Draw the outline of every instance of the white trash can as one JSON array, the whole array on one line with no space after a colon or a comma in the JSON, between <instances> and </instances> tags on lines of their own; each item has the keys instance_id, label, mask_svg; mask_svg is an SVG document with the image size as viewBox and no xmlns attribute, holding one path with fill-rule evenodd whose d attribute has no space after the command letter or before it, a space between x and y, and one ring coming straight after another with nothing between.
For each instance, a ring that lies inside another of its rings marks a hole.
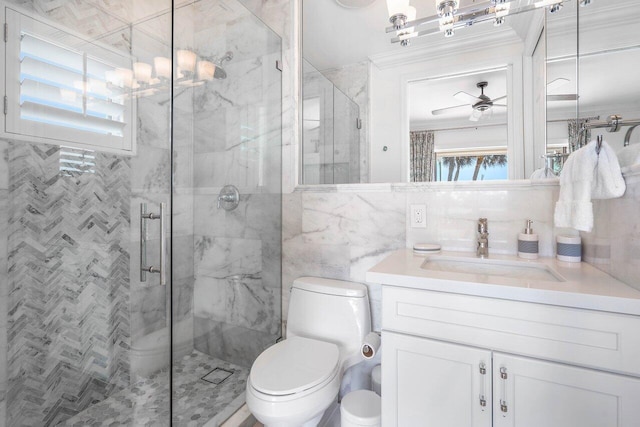
<instances>
[{"instance_id":1,"label":"white trash can","mask_svg":"<svg viewBox=\"0 0 640 427\"><path fill-rule=\"evenodd\" d=\"M381 365L376 365L373 369L371 374L372 390L381 397Z\"/></svg>"},{"instance_id":2,"label":"white trash can","mask_svg":"<svg viewBox=\"0 0 640 427\"><path fill-rule=\"evenodd\" d=\"M349 393L342 399L340 411L341 411L341 427L381 427L381 398L375 392L368 390L358 390Z\"/></svg>"}]
</instances>

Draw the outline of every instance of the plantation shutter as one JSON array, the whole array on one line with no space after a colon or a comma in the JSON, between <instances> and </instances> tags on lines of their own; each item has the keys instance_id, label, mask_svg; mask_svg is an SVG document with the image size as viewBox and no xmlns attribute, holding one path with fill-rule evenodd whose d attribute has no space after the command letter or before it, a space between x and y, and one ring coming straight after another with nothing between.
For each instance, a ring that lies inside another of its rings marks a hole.
<instances>
[{"instance_id":1,"label":"plantation shutter","mask_svg":"<svg viewBox=\"0 0 640 427\"><path fill-rule=\"evenodd\" d=\"M6 17L8 24L6 50L6 133L46 139L66 144L71 143L109 151L133 151L132 106L131 97L119 92L113 93L106 83L105 74L119 67L130 67L130 59L48 24L7 8Z\"/></svg>"}]
</instances>

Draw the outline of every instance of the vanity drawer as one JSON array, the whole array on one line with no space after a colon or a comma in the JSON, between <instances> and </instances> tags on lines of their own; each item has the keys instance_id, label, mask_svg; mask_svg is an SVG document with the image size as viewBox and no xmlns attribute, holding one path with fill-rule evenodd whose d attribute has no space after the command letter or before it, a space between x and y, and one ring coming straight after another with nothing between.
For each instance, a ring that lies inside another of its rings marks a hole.
<instances>
[{"instance_id":1,"label":"vanity drawer","mask_svg":"<svg viewBox=\"0 0 640 427\"><path fill-rule=\"evenodd\" d=\"M581 365L640 376L640 317L604 312L457 294L383 286L383 330L394 331L481 347L500 351Z\"/></svg>"}]
</instances>

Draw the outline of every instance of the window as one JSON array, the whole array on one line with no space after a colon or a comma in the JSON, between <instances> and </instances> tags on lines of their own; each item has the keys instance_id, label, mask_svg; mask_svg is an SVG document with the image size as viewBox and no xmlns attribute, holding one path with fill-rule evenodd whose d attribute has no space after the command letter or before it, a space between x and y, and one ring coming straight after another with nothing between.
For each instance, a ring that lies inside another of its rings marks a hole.
<instances>
[{"instance_id":1,"label":"window","mask_svg":"<svg viewBox=\"0 0 640 427\"><path fill-rule=\"evenodd\" d=\"M471 181L494 180L504 180L508 179L507 159L506 150L499 151L455 152L442 152L436 153L436 181Z\"/></svg>"},{"instance_id":2,"label":"window","mask_svg":"<svg viewBox=\"0 0 640 427\"><path fill-rule=\"evenodd\" d=\"M135 145L134 110L131 96L118 92L114 93L108 85L105 76L119 68L131 68L131 58L87 40L66 30L6 7L5 80L5 120L4 133L6 137L115 152L133 154Z\"/></svg>"}]
</instances>

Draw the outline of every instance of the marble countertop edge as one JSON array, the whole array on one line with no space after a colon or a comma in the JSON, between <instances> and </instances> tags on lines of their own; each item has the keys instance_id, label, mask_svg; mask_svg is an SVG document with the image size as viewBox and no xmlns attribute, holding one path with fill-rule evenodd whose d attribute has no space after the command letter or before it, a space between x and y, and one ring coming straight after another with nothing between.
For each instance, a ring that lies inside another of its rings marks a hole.
<instances>
[{"instance_id":1,"label":"marble countertop edge","mask_svg":"<svg viewBox=\"0 0 640 427\"><path fill-rule=\"evenodd\" d=\"M468 295L536 303L633 315L640 315L640 291L633 288L588 264L583 262L567 268L565 263L559 263L553 258L539 258L536 262L547 264L567 280L562 282L540 281L533 284L505 277L496 278L496 283L480 283L467 279L473 275L443 272L434 272L420 268L427 256L413 254L412 249L402 249L392 253L366 273L366 281L370 283ZM514 256L506 255L493 256L494 259L522 260ZM446 256L469 256L469 254L454 252L441 252Z\"/></svg>"}]
</instances>

